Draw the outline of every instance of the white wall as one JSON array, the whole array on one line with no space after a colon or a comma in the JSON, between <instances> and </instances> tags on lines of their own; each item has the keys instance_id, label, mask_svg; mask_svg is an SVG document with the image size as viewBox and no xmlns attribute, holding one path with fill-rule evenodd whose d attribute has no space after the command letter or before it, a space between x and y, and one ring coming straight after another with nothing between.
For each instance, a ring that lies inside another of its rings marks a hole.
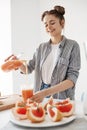
<instances>
[{"instance_id":1,"label":"white wall","mask_svg":"<svg viewBox=\"0 0 87 130\"><path fill-rule=\"evenodd\" d=\"M0 66L4 63L4 59L9 55L11 54L11 19L10 10L11 12L10 7L10 0L0 0ZM10 72L11 73L6 73L1 70L1 67L0 70L0 89L1 95L11 94L12 92L12 73Z\"/></svg>"},{"instance_id":2,"label":"white wall","mask_svg":"<svg viewBox=\"0 0 87 130\"><path fill-rule=\"evenodd\" d=\"M11 4L12 28L12 47L13 53L17 54L23 51L26 59L30 59L32 56L36 48L40 43L45 41L48 40L49 37L48 36L45 32L44 26L40 20L41 19L41 15L43 12L43 11L51 9L56 5L60 5L64 6L66 11L65 16L66 22L65 29L65 33L66 37L76 40L79 43L81 51L81 56L82 64L79 77L76 88L76 98L79 99L80 99L81 94L86 88L87 80L86 82L86 77L87 71L86 73L87 67L87 62L85 58L84 50L83 46L83 42L87 41L87 36L86 38L87 32L87 24L86 26L87 21L87 17L86 13L87 11L86 4L87 6L87 2L86 0L80 1L82 0L72 0L74 1L66 0L36 0L38 1L32 0L33 1L27 0L11 0ZM13 72L13 85L15 92L19 92L21 90L18 90L19 86L27 81L25 80L28 79L28 80L31 85L34 81L34 76L33 74L28 76L28 78L27 78L22 75L20 75L19 71L17 72Z\"/></svg>"},{"instance_id":3,"label":"white wall","mask_svg":"<svg viewBox=\"0 0 87 130\"><path fill-rule=\"evenodd\" d=\"M31 57L32 59L33 53L35 50L35 49L40 42L39 43L40 31L40 25L39 27L40 20L39 1L37 0L38 1L32 0L33 1L27 0L12 0L11 3L11 11L12 27L12 47L13 53L18 54L21 52L24 52L24 56L23 54L22 58L30 59ZM26 81L26 76L24 75L20 75L19 71L17 72L13 72L13 81L14 91L18 93L20 91L20 87L23 83L24 85ZM34 80L33 73L30 77L30 74L28 78L29 85L33 83L33 78Z\"/></svg>"}]
</instances>

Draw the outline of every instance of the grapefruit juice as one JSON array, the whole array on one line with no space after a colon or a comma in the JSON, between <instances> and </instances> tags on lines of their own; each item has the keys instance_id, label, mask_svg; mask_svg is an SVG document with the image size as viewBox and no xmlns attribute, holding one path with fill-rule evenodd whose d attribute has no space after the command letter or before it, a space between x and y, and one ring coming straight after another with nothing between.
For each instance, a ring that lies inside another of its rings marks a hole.
<instances>
[{"instance_id":1,"label":"grapefruit juice","mask_svg":"<svg viewBox=\"0 0 87 130\"><path fill-rule=\"evenodd\" d=\"M29 98L33 96L33 89L23 89L22 92L22 96L24 101L25 101Z\"/></svg>"}]
</instances>

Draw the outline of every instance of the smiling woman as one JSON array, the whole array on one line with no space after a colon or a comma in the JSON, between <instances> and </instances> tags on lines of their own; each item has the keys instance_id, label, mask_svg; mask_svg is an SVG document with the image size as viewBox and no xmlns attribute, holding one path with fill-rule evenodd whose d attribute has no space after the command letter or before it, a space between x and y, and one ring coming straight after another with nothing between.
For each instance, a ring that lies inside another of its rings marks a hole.
<instances>
[{"instance_id":1,"label":"smiling woman","mask_svg":"<svg viewBox=\"0 0 87 130\"><path fill-rule=\"evenodd\" d=\"M75 99L79 100L81 99L81 94L82 92L87 90L87 78L86 80L87 72L87 62L84 53L83 42L86 41L87 41L87 25L86 27L87 19L87 15L85 15L85 13L87 10L86 3L87 1L86 0L80 1L78 4L78 1L75 1L75 4L69 0L66 2L63 0L55 0L57 1L49 0L51 1L47 0L41 1L43 0L34 1L36 0L28 1L30 0L25 0L19 1L21 0L14 1L16 0L11 0L11 10L12 18L11 16L12 26L12 46L13 52L15 52L17 54L24 51L25 55L28 55L27 59L32 57L33 52L40 42L44 42L44 40L47 41L49 37L45 32L44 27L39 25L41 25L40 17L44 9L45 10L46 10L53 6L57 4L62 5L66 8L65 18L66 20L66 24L65 28L63 32L68 36L77 40L80 46L81 54L81 60L82 62L81 69L78 81L76 85ZM3 59L4 59L11 54L10 51L11 51L10 32L10 27L7 25L10 25L10 0L0 0L0 44L2 44L2 48L0 48L0 64L2 63ZM6 73L0 71L0 91L5 93L11 92L11 88L12 84L10 81L12 81L11 78L11 72L6 74ZM20 91L18 86L25 83L25 78L24 80L23 75L21 76L17 74L19 73L13 73L13 87L15 92L16 92ZM29 76L29 84L33 84L33 75L31 76ZM51 32L50 30L50 34L52 34ZM78 6L78 10L77 8ZM78 15L78 19L77 17ZM33 47L32 45L33 43Z\"/></svg>"},{"instance_id":2,"label":"smiling woman","mask_svg":"<svg viewBox=\"0 0 87 130\"><path fill-rule=\"evenodd\" d=\"M2 44L2 47L0 47L0 67L1 65L4 61L5 57L7 57L10 53L11 55L11 23L10 18L11 20L10 16L11 18L10 13L11 15L10 10L10 0L0 0L0 44ZM12 93L12 75L11 73L7 74L6 74L2 71L0 69L0 91L2 95L6 95Z\"/></svg>"}]
</instances>

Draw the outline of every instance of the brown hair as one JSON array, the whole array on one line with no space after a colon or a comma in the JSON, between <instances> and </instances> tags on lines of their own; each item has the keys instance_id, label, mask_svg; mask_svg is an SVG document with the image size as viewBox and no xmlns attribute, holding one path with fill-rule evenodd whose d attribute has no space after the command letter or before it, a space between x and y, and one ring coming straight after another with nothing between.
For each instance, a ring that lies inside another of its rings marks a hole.
<instances>
[{"instance_id":1,"label":"brown hair","mask_svg":"<svg viewBox=\"0 0 87 130\"><path fill-rule=\"evenodd\" d=\"M54 9L47 11L45 11L42 15L41 19L43 22L44 17L47 15L53 15L61 20L65 20L64 16L65 12L65 8L61 6L54 6Z\"/></svg>"}]
</instances>

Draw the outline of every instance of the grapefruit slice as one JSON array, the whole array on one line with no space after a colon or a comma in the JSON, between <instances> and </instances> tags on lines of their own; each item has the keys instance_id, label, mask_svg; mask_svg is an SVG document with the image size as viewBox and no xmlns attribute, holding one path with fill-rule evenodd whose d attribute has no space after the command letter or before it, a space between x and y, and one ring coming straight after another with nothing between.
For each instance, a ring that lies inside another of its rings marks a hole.
<instances>
[{"instance_id":1,"label":"grapefruit slice","mask_svg":"<svg viewBox=\"0 0 87 130\"><path fill-rule=\"evenodd\" d=\"M36 105L38 106L32 106L28 108L27 113L28 119L32 121L30 122L35 122L33 123L38 122L42 122L45 118L45 111L42 105L40 104Z\"/></svg>"},{"instance_id":2,"label":"grapefruit slice","mask_svg":"<svg viewBox=\"0 0 87 130\"><path fill-rule=\"evenodd\" d=\"M47 106L48 104L53 105L54 101L53 102L53 97L51 96L48 101L44 104L44 108L46 112L47 108Z\"/></svg>"},{"instance_id":3,"label":"grapefruit slice","mask_svg":"<svg viewBox=\"0 0 87 130\"><path fill-rule=\"evenodd\" d=\"M55 103L55 105L57 108L58 109L59 109L64 117L66 117L71 116L74 112L74 102L69 100L65 100L61 101L59 103Z\"/></svg>"},{"instance_id":4,"label":"grapefruit slice","mask_svg":"<svg viewBox=\"0 0 87 130\"><path fill-rule=\"evenodd\" d=\"M60 110L56 108L56 107L49 104L47 106L47 112L50 119L55 122L62 120L62 116L63 117L61 112L59 111Z\"/></svg>"},{"instance_id":5,"label":"grapefruit slice","mask_svg":"<svg viewBox=\"0 0 87 130\"><path fill-rule=\"evenodd\" d=\"M58 105L57 107L62 113L64 117L66 117L71 116L74 112L74 104L72 103L68 103L64 105Z\"/></svg>"},{"instance_id":6,"label":"grapefruit slice","mask_svg":"<svg viewBox=\"0 0 87 130\"><path fill-rule=\"evenodd\" d=\"M63 100L62 100L55 103L55 105L62 105L66 104L70 102L70 99L68 98Z\"/></svg>"},{"instance_id":7,"label":"grapefruit slice","mask_svg":"<svg viewBox=\"0 0 87 130\"><path fill-rule=\"evenodd\" d=\"M27 115L22 113L23 114L19 113L21 114L18 113L16 108L14 108L16 107L12 108L12 114L14 115L15 119L20 120L26 120L27 119Z\"/></svg>"},{"instance_id":8,"label":"grapefruit slice","mask_svg":"<svg viewBox=\"0 0 87 130\"><path fill-rule=\"evenodd\" d=\"M18 114L22 114L25 115L27 110L26 107L18 107L16 110Z\"/></svg>"}]
</instances>

